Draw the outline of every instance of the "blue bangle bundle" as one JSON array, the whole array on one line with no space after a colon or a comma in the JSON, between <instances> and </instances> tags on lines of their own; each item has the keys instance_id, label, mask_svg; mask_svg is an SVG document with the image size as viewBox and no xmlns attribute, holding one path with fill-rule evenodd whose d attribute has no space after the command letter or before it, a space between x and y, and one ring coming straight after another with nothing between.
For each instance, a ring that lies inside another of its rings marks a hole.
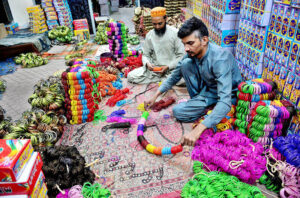
<instances>
[{"instance_id":1,"label":"blue bangle bundle","mask_svg":"<svg viewBox=\"0 0 300 198\"><path fill-rule=\"evenodd\" d=\"M281 154L285 156L287 162L294 166L298 168L300 168L300 136L297 134L289 134L288 136L284 137L279 137L274 141L273 145Z\"/></svg>"}]
</instances>

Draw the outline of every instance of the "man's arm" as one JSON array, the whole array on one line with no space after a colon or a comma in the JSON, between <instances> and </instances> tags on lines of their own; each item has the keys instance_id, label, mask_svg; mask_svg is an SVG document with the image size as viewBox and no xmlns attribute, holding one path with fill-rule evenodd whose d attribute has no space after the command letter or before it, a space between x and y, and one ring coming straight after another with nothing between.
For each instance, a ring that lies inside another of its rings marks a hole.
<instances>
[{"instance_id":1,"label":"man's arm","mask_svg":"<svg viewBox=\"0 0 300 198\"><path fill-rule=\"evenodd\" d=\"M164 81L163 82L161 86L160 86L158 90L161 92L159 93L163 93L167 91L173 87L171 86L173 86L182 78L181 67L182 61L185 59L182 59L177 65L177 66L172 72L170 76Z\"/></svg>"},{"instance_id":2,"label":"man's arm","mask_svg":"<svg viewBox=\"0 0 300 198\"><path fill-rule=\"evenodd\" d=\"M204 125L208 128L210 128L214 126L220 122L227 114L230 111L231 107L232 85L232 71L231 71L234 64L236 64L236 63L232 55L228 53L224 53L225 57L222 61L218 61L213 67L213 71L216 77L217 85L217 94L219 99L211 114L208 115L202 123Z\"/></svg>"}]
</instances>

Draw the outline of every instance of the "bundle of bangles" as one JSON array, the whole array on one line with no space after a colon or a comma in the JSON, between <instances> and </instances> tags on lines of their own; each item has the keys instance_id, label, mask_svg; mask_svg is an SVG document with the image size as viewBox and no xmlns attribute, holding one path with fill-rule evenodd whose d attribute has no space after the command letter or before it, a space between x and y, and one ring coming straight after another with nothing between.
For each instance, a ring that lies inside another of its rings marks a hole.
<instances>
[{"instance_id":1,"label":"bundle of bangles","mask_svg":"<svg viewBox=\"0 0 300 198\"><path fill-rule=\"evenodd\" d=\"M210 129L206 129L197 141L193 150L192 155L192 160L200 161L206 164L210 171L220 171L225 172L237 177L242 181L246 183L252 184L261 177L266 170L266 158L262 155L264 150L263 146L259 143L255 143L246 136L238 131L231 130L227 130L223 132L215 133Z\"/></svg>"},{"instance_id":2,"label":"bundle of bangles","mask_svg":"<svg viewBox=\"0 0 300 198\"><path fill-rule=\"evenodd\" d=\"M223 172L219 172L215 171L209 172L205 171L205 164L201 163L202 162L195 161L193 167L194 174L195 174L193 178L187 182L183 188L181 193L181 197L185 198L198 197L250 197L261 198L266 197L262 193L258 187L247 184L240 181L235 177Z\"/></svg>"},{"instance_id":3,"label":"bundle of bangles","mask_svg":"<svg viewBox=\"0 0 300 198\"><path fill-rule=\"evenodd\" d=\"M65 93L65 106L67 110L67 117L71 124L77 124L94 121L94 111L99 108L97 104L101 101L101 95L99 92L99 81L100 83L99 73L95 71L93 64L87 64L90 62L87 60L76 60L73 64L69 69L62 73L62 83L64 87Z\"/></svg>"},{"instance_id":4,"label":"bundle of bangles","mask_svg":"<svg viewBox=\"0 0 300 198\"><path fill-rule=\"evenodd\" d=\"M258 101L263 100L272 100L275 98L275 94L276 84L273 82L268 80L260 79L256 79L249 81L240 83L238 87L238 91L237 95L238 99L236 110L236 116L235 125L241 133L247 134L248 121L249 122L251 118L250 113Z\"/></svg>"},{"instance_id":5,"label":"bundle of bangles","mask_svg":"<svg viewBox=\"0 0 300 198\"><path fill-rule=\"evenodd\" d=\"M109 48L115 59L118 61L129 56L136 55L138 55L138 52L134 50L130 51L127 46L127 36L128 38L127 32L127 28L125 25L125 24L117 22L111 22L109 23L108 23L106 28L108 37Z\"/></svg>"},{"instance_id":6,"label":"bundle of bangles","mask_svg":"<svg viewBox=\"0 0 300 198\"><path fill-rule=\"evenodd\" d=\"M137 138L139 142L142 146L145 149L149 152L158 155L162 155L175 154L181 152L183 149L184 148L180 145L175 146L171 147L157 147L149 143L144 136L145 124L147 119L149 115L149 113L148 111L144 111L138 123L137 134Z\"/></svg>"},{"instance_id":7,"label":"bundle of bangles","mask_svg":"<svg viewBox=\"0 0 300 198\"><path fill-rule=\"evenodd\" d=\"M263 137L271 138L273 139L282 135L283 124L286 120L290 118L290 113L286 108L280 101L276 100L272 101L266 100L258 102L257 103L254 108L251 112L251 119L248 125L249 132L248 130L247 134L249 138L250 138L255 142L259 141L260 142L264 143L264 139Z\"/></svg>"}]
</instances>

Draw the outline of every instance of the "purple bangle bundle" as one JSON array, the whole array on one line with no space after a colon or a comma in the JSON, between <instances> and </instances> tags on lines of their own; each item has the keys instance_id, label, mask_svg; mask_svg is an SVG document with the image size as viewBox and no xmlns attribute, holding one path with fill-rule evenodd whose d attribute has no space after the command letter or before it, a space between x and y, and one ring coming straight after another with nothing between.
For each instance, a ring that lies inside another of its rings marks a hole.
<instances>
[{"instance_id":1,"label":"purple bangle bundle","mask_svg":"<svg viewBox=\"0 0 300 198\"><path fill-rule=\"evenodd\" d=\"M300 136L296 134L291 135L291 134L285 137L279 137L274 141L273 145L281 154L285 156L287 162L294 166L298 168L300 168Z\"/></svg>"},{"instance_id":2,"label":"purple bangle bundle","mask_svg":"<svg viewBox=\"0 0 300 198\"><path fill-rule=\"evenodd\" d=\"M196 142L195 147L192 153L192 159L205 163L211 171L220 171L228 173L237 177L242 181L251 184L255 183L256 180L259 179L266 170L266 158L262 156L263 150L264 152L263 146L259 143L255 143L244 135L238 131L227 130L219 133L213 134L212 130L206 130L201 136L199 140Z\"/></svg>"}]
</instances>

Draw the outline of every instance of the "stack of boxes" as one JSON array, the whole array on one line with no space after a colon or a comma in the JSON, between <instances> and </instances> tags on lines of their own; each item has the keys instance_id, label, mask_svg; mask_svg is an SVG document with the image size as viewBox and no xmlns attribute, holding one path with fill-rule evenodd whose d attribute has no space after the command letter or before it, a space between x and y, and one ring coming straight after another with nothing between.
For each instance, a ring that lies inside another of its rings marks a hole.
<instances>
[{"instance_id":1,"label":"stack of boxes","mask_svg":"<svg viewBox=\"0 0 300 198\"><path fill-rule=\"evenodd\" d=\"M292 7L288 5L278 4L274 4L273 7L265 51L265 54L263 68L263 77L270 79L274 81L278 84L278 91L283 94L284 97L294 103L300 109L300 98L299 100L300 92L300 32L299 21L300 9Z\"/></svg>"},{"instance_id":2,"label":"stack of boxes","mask_svg":"<svg viewBox=\"0 0 300 198\"><path fill-rule=\"evenodd\" d=\"M59 25L57 20L58 20L57 14L52 2L52 0L42 0L41 2L42 8L43 8L46 15L47 21L46 20L49 29L51 30L51 29L55 28Z\"/></svg>"},{"instance_id":3,"label":"stack of boxes","mask_svg":"<svg viewBox=\"0 0 300 198\"><path fill-rule=\"evenodd\" d=\"M42 169L43 162L39 153L33 151L33 148L29 140L6 140L0 139L0 147L2 148L2 152L0 154L0 195L9 198L42 198L47 197L47 188L45 182L45 178Z\"/></svg>"},{"instance_id":4,"label":"stack of boxes","mask_svg":"<svg viewBox=\"0 0 300 198\"><path fill-rule=\"evenodd\" d=\"M194 14L197 18L201 18L202 15L203 1L199 0L195 0L193 12Z\"/></svg>"},{"instance_id":5,"label":"stack of boxes","mask_svg":"<svg viewBox=\"0 0 300 198\"><path fill-rule=\"evenodd\" d=\"M270 20L272 5L273 0L262 1L258 1L256 4L249 0L242 0L241 5L241 10L240 15L241 17L239 30L239 34L236 51L236 58L240 69L242 74L245 79L249 79L260 78L262 74L263 68L263 60L265 49L267 38L266 40L268 30L267 26L268 26Z\"/></svg>"},{"instance_id":6,"label":"stack of boxes","mask_svg":"<svg viewBox=\"0 0 300 198\"><path fill-rule=\"evenodd\" d=\"M79 40L88 40L90 37L89 28L88 24L87 19L78 19L73 21L74 29L74 35L79 37Z\"/></svg>"},{"instance_id":7,"label":"stack of boxes","mask_svg":"<svg viewBox=\"0 0 300 198\"><path fill-rule=\"evenodd\" d=\"M263 60L264 50L266 43L267 31L267 27L259 26L247 20L241 19L240 22L239 32L239 36L236 48L236 53L235 55L240 69L242 73L246 79L252 79L256 78L261 77Z\"/></svg>"},{"instance_id":8,"label":"stack of boxes","mask_svg":"<svg viewBox=\"0 0 300 198\"><path fill-rule=\"evenodd\" d=\"M36 5L38 6L28 7L27 10L29 16L30 22L29 21L30 29L33 33L42 33L48 30L48 28L46 24L46 20L43 9L39 6L41 5Z\"/></svg>"},{"instance_id":9,"label":"stack of boxes","mask_svg":"<svg viewBox=\"0 0 300 198\"><path fill-rule=\"evenodd\" d=\"M71 12L67 0L53 0L53 3L57 13L59 22L61 26L66 26L70 28L71 29L73 29L72 24L73 20Z\"/></svg>"},{"instance_id":10,"label":"stack of boxes","mask_svg":"<svg viewBox=\"0 0 300 198\"><path fill-rule=\"evenodd\" d=\"M166 8L166 12L168 17L171 17L177 14L181 13L181 8L187 7L186 6L186 0L165 0L164 3L164 7Z\"/></svg>"},{"instance_id":11,"label":"stack of boxes","mask_svg":"<svg viewBox=\"0 0 300 198\"><path fill-rule=\"evenodd\" d=\"M186 3L185 18L186 20L192 17L193 15L195 0L187 0Z\"/></svg>"},{"instance_id":12,"label":"stack of boxes","mask_svg":"<svg viewBox=\"0 0 300 198\"><path fill-rule=\"evenodd\" d=\"M200 4L202 7L201 18L207 26L209 30L210 40L214 43L234 53L234 48L236 44L238 35L239 19L240 6L240 1L233 2L227 0L219 1L207 0L203 0Z\"/></svg>"}]
</instances>

